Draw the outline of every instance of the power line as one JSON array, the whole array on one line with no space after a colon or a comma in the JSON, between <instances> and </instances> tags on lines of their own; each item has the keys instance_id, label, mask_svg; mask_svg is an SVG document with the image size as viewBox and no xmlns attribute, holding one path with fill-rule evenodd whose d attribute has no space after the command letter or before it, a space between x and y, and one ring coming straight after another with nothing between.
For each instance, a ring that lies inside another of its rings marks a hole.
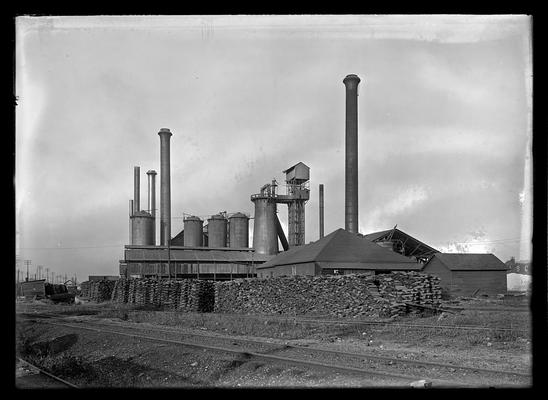
<instances>
[{"instance_id":1,"label":"power line","mask_svg":"<svg viewBox=\"0 0 548 400\"><path fill-rule=\"evenodd\" d=\"M124 244L118 244L116 245L110 245L94 246L90 246L70 247L21 247L18 249L31 250L38 250L42 249L46 250L53 249L87 249L102 248L117 247L124 246Z\"/></svg>"}]
</instances>

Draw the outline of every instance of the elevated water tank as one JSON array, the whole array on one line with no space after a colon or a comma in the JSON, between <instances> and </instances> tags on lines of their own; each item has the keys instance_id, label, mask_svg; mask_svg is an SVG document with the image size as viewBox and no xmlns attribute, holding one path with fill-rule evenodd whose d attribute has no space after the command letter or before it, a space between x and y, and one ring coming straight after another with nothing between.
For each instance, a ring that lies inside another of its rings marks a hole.
<instances>
[{"instance_id":1,"label":"elevated water tank","mask_svg":"<svg viewBox=\"0 0 548 400\"><path fill-rule=\"evenodd\" d=\"M227 229L227 220L222 215L218 214L212 216L208 220L208 247L226 247Z\"/></svg>"},{"instance_id":2,"label":"elevated water tank","mask_svg":"<svg viewBox=\"0 0 548 400\"><path fill-rule=\"evenodd\" d=\"M132 245L154 245L154 217L150 214L144 211L137 211L129 218L131 219L132 239Z\"/></svg>"},{"instance_id":3,"label":"elevated water tank","mask_svg":"<svg viewBox=\"0 0 548 400\"><path fill-rule=\"evenodd\" d=\"M189 216L184 219L184 246L200 247L203 246L203 221L199 218L195 216Z\"/></svg>"},{"instance_id":4,"label":"elevated water tank","mask_svg":"<svg viewBox=\"0 0 548 400\"><path fill-rule=\"evenodd\" d=\"M229 217L229 246L232 248L247 248L249 245L249 218L244 214L239 212L234 214Z\"/></svg>"}]
</instances>

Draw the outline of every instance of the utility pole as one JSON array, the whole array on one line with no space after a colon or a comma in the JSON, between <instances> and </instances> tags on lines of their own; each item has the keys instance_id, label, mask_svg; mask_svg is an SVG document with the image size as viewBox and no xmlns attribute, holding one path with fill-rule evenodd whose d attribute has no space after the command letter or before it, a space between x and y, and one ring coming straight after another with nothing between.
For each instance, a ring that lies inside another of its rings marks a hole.
<instances>
[{"instance_id":1,"label":"utility pole","mask_svg":"<svg viewBox=\"0 0 548 400\"><path fill-rule=\"evenodd\" d=\"M29 267L31 263L31 260L25 260L26 268L26 281L30 280L29 279Z\"/></svg>"},{"instance_id":2,"label":"utility pole","mask_svg":"<svg viewBox=\"0 0 548 400\"><path fill-rule=\"evenodd\" d=\"M46 281L50 282L49 281L49 268L46 268Z\"/></svg>"}]
</instances>

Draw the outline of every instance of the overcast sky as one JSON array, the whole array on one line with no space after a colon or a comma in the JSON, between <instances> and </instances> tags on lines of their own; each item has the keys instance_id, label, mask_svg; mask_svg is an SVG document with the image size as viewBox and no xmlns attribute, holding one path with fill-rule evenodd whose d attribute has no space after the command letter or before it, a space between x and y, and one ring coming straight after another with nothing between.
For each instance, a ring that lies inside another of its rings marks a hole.
<instances>
[{"instance_id":1,"label":"overcast sky","mask_svg":"<svg viewBox=\"0 0 548 400\"><path fill-rule=\"evenodd\" d=\"M284 183L284 170L301 160L311 168L311 197L306 207L306 242L318 240L318 184L325 184L325 234L344 226L344 191L345 75L353 73L360 77L358 105L359 167L359 231L365 233L397 227L441 251L491 252L501 259L529 259L531 227L530 139L531 135L531 75L530 18L524 16L335 16L38 17L19 17L16 23L16 212L18 256L32 261L31 274L37 265L86 281L88 275L117 275L124 244L128 244L128 202L133 196L133 166L141 166L141 208L146 210L146 170L159 170L159 128L171 129L172 236L182 230L184 213L206 217L220 211L254 213L250 196L274 178ZM279 218L286 229L287 207L279 205Z\"/></svg>"}]
</instances>

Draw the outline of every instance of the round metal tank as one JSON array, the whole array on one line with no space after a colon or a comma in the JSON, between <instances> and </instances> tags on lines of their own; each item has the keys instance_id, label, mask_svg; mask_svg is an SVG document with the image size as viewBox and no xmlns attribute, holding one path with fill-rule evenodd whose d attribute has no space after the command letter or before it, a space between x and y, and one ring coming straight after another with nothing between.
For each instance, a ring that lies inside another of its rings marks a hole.
<instances>
[{"instance_id":1,"label":"round metal tank","mask_svg":"<svg viewBox=\"0 0 548 400\"><path fill-rule=\"evenodd\" d=\"M247 248L249 245L249 218L245 214L238 212L229 217L229 247L234 248Z\"/></svg>"},{"instance_id":2,"label":"round metal tank","mask_svg":"<svg viewBox=\"0 0 548 400\"><path fill-rule=\"evenodd\" d=\"M278 253L278 241L276 219L276 205L275 201L267 197L257 197L252 199L255 205L254 227L253 236L253 247L256 253L270 255Z\"/></svg>"},{"instance_id":3,"label":"round metal tank","mask_svg":"<svg viewBox=\"0 0 548 400\"><path fill-rule=\"evenodd\" d=\"M227 221L222 215L218 214L208 219L208 247L226 247L227 229Z\"/></svg>"},{"instance_id":4,"label":"round metal tank","mask_svg":"<svg viewBox=\"0 0 548 400\"><path fill-rule=\"evenodd\" d=\"M131 245L154 245L154 217L150 214L144 211L136 211L131 217L132 241Z\"/></svg>"},{"instance_id":5,"label":"round metal tank","mask_svg":"<svg viewBox=\"0 0 548 400\"><path fill-rule=\"evenodd\" d=\"M184 219L184 236L183 245L186 246L199 247L203 246L203 221L199 218L195 216L190 216Z\"/></svg>"}]
</instances>

